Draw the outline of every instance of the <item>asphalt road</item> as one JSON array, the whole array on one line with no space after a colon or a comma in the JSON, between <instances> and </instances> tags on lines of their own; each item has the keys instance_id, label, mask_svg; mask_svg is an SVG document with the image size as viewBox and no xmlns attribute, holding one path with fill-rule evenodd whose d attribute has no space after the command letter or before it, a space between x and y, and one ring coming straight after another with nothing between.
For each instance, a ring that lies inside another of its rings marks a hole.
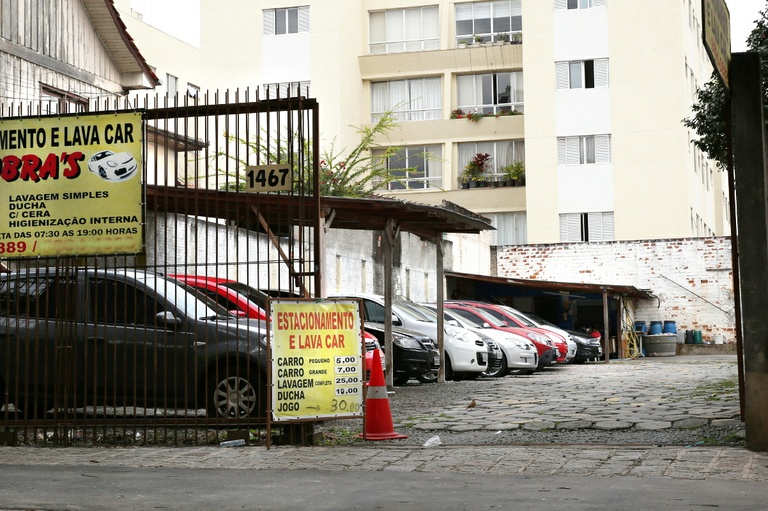
<instances>
[{"instance_id":1,"label":"asphalt road","mask_svg":"<svg viewBox=\"0 0 768 511\"><path fill-rule=\"evenodd\" d=\"M81 466L1 466L0 508L7 510L164 510L336 510L443 510L519 509L528 511L593 510L634 511L669 510L706 510L751 511L767 509L764 483L733 481L705 481L657 478L633 478L619 477L478 475L452 472L434 473L302 470L275 470L144 468Z\"/></svg>"}]
</instances>

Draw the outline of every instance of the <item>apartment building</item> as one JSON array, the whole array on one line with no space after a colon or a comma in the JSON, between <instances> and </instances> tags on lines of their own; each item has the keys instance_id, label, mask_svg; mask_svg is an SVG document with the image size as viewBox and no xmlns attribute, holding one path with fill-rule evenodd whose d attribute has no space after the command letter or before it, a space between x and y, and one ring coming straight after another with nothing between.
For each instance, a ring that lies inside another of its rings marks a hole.
<instances>
[{"instance_id":1,"label":"apartment building","mask_svg":"<svg viewBox=\"0 0 768 511\"><path fill-rule=\"evenodd\" d=\"M323 1L267 0L260 2L202 0L199 57L178 58L161 46L138 43L150 63L159 66L158 74L206 89L260 86L262 95L301 91L319 99L322 144L352 148L357 142L356 126L371 125L385 112L394 109L399 128L380 144L400 146L401 150L388 164L399 179L380 192L421 203L439 204L447 200L494 219L494 245L710 236L730 234L726 177L692 143L694 136L680 121L689 115L697 88L710 78L711 68L701 40L701 4L698 0L628 2L620 0L503 0L471 2L402 0ZM465 167L477 154L489 155L481 176L464 187ZM511 187L505 171L523 166L526 174ZM175 75L172 69L189 64L188 79ZM125 19L131 35L138 34L137 19ZM123 10L131 0L116 0Z\"/></svg>"}]
</instances>

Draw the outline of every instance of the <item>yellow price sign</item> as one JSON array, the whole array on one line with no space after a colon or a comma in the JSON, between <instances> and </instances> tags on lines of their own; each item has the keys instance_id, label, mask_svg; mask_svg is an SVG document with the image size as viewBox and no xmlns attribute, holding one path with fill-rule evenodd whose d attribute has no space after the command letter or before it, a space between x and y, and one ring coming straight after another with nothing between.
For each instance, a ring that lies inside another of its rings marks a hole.
<instances>
[{"instance_id":1,"label":"yellow price sign","mask_svg":"<svg viewBox=\"0 0 768 511\"><path fill-rule=\"evenodd\" d=\"M355 301L311 301L290 300L271 302L270 313L272 333L271 347L272 351L272 415L274 421L299 419L320 418L359 417L363 415L363 386L364 380L361 321L359 315L359 304Z\"/></svg>"}]
</instances>

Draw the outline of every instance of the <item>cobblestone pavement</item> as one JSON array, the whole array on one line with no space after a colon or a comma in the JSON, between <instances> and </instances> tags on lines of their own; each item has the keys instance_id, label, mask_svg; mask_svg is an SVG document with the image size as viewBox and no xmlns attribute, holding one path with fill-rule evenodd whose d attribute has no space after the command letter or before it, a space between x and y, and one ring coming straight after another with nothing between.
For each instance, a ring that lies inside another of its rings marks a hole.
<instances>
[{"instance_id":1,"label":"cobblestone pavement","mask_svg":"<svg viewBox=\"0 0 768 511\"><path fill-rule=\"evenodd\" d=\"M453 396L454 402L436 406L430 399L431 392L426 386L398 388L390 399L397 426L407 424L418 430L454 432L487 430L495 432L521 429L530 431L591 429L607 431L629 430L640 431L692 428L703 426L739 426L740 420L736 356L694 356L615 361L605 364L568 365L547 370L528 377L512 377L469 382L462 392ZM401 406L400 402L415 398L416 407ZM408 396L423 392L423 398ZM474 407L467 407L474 400Z\"/></svg>"},{"instance_id":2,"label":"cobblestone pavement","mask_svg":"<svg viewBox=\"0 0 768 511\"><path fill-rule=\"evenodd\" d=\"M446 383L447 397L430 401L430 392L437 393L432 385L416 385L398 389L392 398L396 428L405 424L426 436L460 431L497 437L505 431L571 431L575 428L591 431L614 431L623 436L629 431L655 432L717 424L739 424L738 390L734 383L737 372L735 356L713 358L677 357L673 360L650 360L566 367L530 378L508 378L463 383L452 388ZM480 474L621 477L768 482L768 453L753 453L741 447L697 445L635 445L604 442L600 445L505 444L501 445L444 443L436 447L424 447L420 439L418 444L391 441L315 447L277 447L249 446L230 448L215 446L163 448L151 447L123 448L64 448L0 447L0 465L93 466L116 467L228 468L344 471L451 472ZM471 398L477 406L468 408Z\"/></svg>"}]
</instances>

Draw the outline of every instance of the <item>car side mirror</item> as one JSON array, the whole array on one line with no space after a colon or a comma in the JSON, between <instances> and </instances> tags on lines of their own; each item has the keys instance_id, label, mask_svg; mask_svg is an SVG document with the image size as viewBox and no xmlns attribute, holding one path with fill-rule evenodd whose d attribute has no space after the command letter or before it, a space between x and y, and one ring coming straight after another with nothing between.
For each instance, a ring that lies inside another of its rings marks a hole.
<instances>
[{"instance_id":1,"label":"car side mirror","mask_svg":"<svg viewBox=\"0 0 768 511\"><path fill-rule=\"evenodd\" d=\"M400 320L394 313L391 317L391 321L393 325L398 326L402 326L403 323Z\"/></svg>"},{"instance_id":2,"label":"car side mirror","mask_svg":"<svg viewBox=\"0 0 768 511\"><path fill-rule=\"evenodd\" d=\"M490 323L484 322L482 325L482 327L486 329L491 328L493 327L489 324Z\"/></svg>"},{"instance_id":3,"label":"car side mirror","mask_svg":"<svg viewBox=\"0 0 768 511\"><path fill-rule=\"evenodd\" d=\"M163 311L155 315L155 320L157 325L164 326L171 328L175 328L181 325L182 322L180 318L175 317L173 313L169 311Z\"/></svg>"},{"instance_id":4,"label":"car side mirror","mask_svg":"<svg viewBox=\"0 0 768 511\"><path fill-rule=\"evenodd\" d=\"M238 309L235 309L227 311L231 314L231 315L239 317L246 317L247 315L248 314L244 311Z\"/></svg>"},{"instance_id":5,"label":"car side mirror","mask_svg":"<svg viewBox=\"0 0 768 511\"><path fill-rule=\"evenodd\" d=\"M456 327L460 327L460 325L458 321L454 319L452 319L446 321L446 324Z\"/></svg>"}]
</instances>

